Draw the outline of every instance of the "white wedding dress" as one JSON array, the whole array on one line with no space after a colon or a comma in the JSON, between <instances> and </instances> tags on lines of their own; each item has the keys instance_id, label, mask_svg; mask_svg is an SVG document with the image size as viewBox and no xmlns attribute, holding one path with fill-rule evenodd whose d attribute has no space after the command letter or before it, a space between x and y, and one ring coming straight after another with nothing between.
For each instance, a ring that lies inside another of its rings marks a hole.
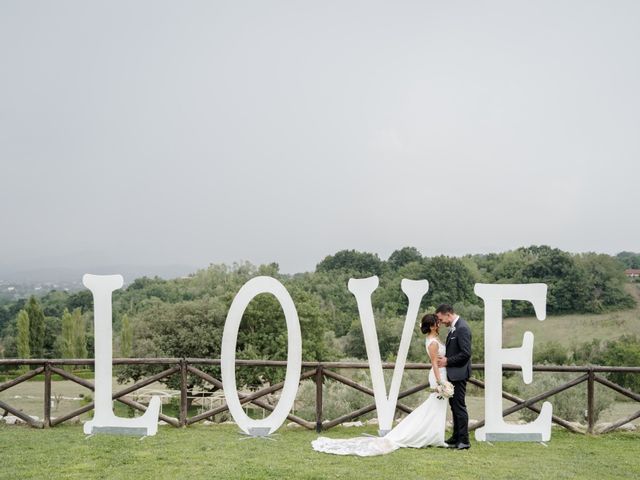
<instances>
[{"instance_id":1,"label":"white wedding dress","mask_svg":"<svg viewBox=\"0 0 640 480\"><path fill-rule=\"evenodd\" d=\"M342 455L349 455L368 456L383 455L404 447L419 448L427 446L447 446L444 441L447 404L446 399L439 399L436 393L431 393L426 401L419 406L383 437L358 437L347 439L337 439L321 437L312 442L313 449L320 452ZM438 342L438 355L445 355L445 347L436 338L426 340L427 353L429 345L433 342ZM431 389L437 385L435 374L432 369L429 374L429 382ZM445 368L441 368L440 373L442 382L447 380Z\"/></svg>"}]
</instances>

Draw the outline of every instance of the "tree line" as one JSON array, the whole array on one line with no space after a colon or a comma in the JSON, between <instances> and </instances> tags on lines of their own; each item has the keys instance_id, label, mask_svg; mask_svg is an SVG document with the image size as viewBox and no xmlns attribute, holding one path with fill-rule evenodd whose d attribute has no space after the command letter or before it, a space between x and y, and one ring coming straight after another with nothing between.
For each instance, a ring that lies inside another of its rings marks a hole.
<instances>
[{"instance_id":1,"label":"tree line","mask_svg":"<svg viewBox=\"0 0 640 480\"><path fill-rule=\"evenodd\" d=\"M280 273L277 264L255 266L250 264L212 265L181 279L138 278L124 289L113 292L114 356L219 358L223 328L231 301L244 283L256 275L272 275L286 286L296 305L302 330L304 359L322 361L366 356L355 298L347 289L348 278L379 275L380 285L372 296L382 357L391 360L397 351L408 301L400 289L401 279L429 279L430 287L421 304L421 312L432 310L440 303L450 303L468 320L479 323L483 317L482 301L473 292L474 283L522 283L543 282L548 284L548 314L596 313L634 307L635 301L625 290L624 262L619 258L597 253L573 254L546 246L531 246L501 253L449 257L445 256L425 257L414 247L397 249L384 261L375 253L344 250L328 256L318 263L314 271L289 275ZM92 295L88 290L71 293L52 290L39 298L33 297L0 304L0 356L26 358L85 357L93 353ZM246 309L237 339L237 359L286 359L287 343L286 327L279 303L271 295L263 294L255 298ZM238 382L250 384L267 380L277 382L284 373L273 369L239 368ZM504 302L504 316L532 315L531 306L524 302ZM424 352L421 336L417 332L410 350L410 359L423 362ZM132 367L120 371L123 378L137 378L149 373L150 367ZM481 338L476 338L478 355L482 350ZM215 366L209 371L219 374Z\"/></svg>"},{"instance_id":2,"label":"tree line","mask_svg":"<svg viewBox=\"0 0 640 480\"><path fill-rule=\"evenodd\" d=\"M617 254L616 257L625 267L627 269L640 269L640 253L624 251Z\"/></svg>"}]
</instances>

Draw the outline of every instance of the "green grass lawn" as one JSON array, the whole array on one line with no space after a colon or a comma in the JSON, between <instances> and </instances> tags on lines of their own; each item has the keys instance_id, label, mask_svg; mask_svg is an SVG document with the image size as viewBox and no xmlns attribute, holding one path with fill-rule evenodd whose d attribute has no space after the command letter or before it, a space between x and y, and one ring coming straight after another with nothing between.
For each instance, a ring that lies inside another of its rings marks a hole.
<instances>
[{"instance_id":1,"label":"green grass lawn","mask_svg":"<svg viewBox=\"0 0 640 480\"><path fill-rule=\"evenodd\" d=\"M471 450L458 452L438 448L418 449L402 449L386 456L366 458L333 456L314 452L309 444L318 434L298 428L281 428L272 440L243 438L235 426L197 426L184 429L161 427L157 436L141 440L133 437L98 436L85 438L80 426L63 426L45 430L6 426L0 427L0 449L2 456L0 479L68 478L73 479L176 479L293 478L316 479L334 478L357 479L444 479L485 478L489 479L640 478L640 433L618 433L597 437L582 436L555 430L547 447L540 444L503 443L494 446L473 442ZM376 432L373 427L361 428L335 428L324 434L335 437L347 437Z\"/></svg>"}]
</instances>

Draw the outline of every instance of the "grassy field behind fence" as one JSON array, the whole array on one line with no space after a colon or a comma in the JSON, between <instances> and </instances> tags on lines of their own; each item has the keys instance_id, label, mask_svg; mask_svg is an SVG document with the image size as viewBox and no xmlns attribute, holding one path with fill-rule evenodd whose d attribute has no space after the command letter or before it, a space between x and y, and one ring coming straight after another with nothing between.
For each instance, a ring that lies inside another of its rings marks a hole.
<instances>
[{"instance_id":1,"label":"grassy field behind fence","mask_svg":"<svg viewBox=\"0 0 640 480\"><path fill-rule=\"evenodd\" d=\"M533 317L508 318L504 320L503 338L505 347L521 346L524 331L532 331L535 339L534 349L552 341L571 349L576 346L597 339L604 341L617 339L623 335L635 335L640 336L640 283L630 283L626 285L626 289L638 302L635 308L598 314L587 314L551 315L544 321L540 321ZM474 359L481 364L482 360Z\"/></svg>"},{"instance_id":2,"label":"grassy field behind fence","mask_svg":"<svg viewBox=\"0 0 640 480\"><path fill-rule=\"evenodd\" d=\"M309 444L318 434L298 428L281 428L272 440L244 438L234 426L197 426L187 429L161 427L157 436L140 439L132 437L98 436L85 438L80 426L69 426L40 430L23 427L0 426L1 479L89 479L98 478L121 479L233 479L237 478L268 479L300 478L305 479L343 478L348 479L448 479L485 478L489 479L640 478L640 432L616 433L600 437L583 436L555 430L547 447L537 443L506 443L491 445L473 442L471 450L458 452L437 448L419 449L402 449L386 456L367 458L333 456L314 452ZM364 433L375 433L375 427L359 428L335 428L324 435L333 437L349 437Z\"/></svg>"}]
</instances>

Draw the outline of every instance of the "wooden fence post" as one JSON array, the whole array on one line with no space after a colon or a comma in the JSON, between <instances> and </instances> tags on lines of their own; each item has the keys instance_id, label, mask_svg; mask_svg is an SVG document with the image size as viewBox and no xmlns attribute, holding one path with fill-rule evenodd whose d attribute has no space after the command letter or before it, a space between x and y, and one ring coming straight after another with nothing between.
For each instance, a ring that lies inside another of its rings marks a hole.
<instances>
[{"instance_id":1,"label":"wooden fence post","mask_svg":"<svg viewBox=\"0 0 640 480\"><path fill-rule=\"evenodd\" d=\"M316 386L316 432L320 433L322 430L323 401L323 365L318 365L316 369L316 380L315 378Z\"/></svg>"},{"instance_id":2,"label":"wooden fence post","mask_svg":"<svg viewBox=\"0 0 640 480\"><path fill-rule=\"evenodd\" d=\"M588 426L587 431L589 434L593 433L595 415L594 414L595 403L594 399L595 395L595 375L594 370L590 367L588 374L587 409L587 420Z\"/></svg>"},{"instance_id":3,"label":"wooden fence post","mask_svg":"<svg viewBox=\"0 0 640 480\"><path fill-rule=\"evenodd\" d=\"M49 428L51 425L51 366L49 362L45 362L44 367L44 419L43 424L44 428Z\"/></svg>"},{"instance_id":4,"label":"wooden fence post","mask_svg":"<svg viewBox=\"0 0 640 480\"><path fill-rule=\"evenodd\" d=\"M180 360L180 375L181 379L180 384L180 399L179 422L180 426L185 427L187 424L188 404L188 400L187 396L188 392L187 387L187 363L184 358Z\"/></svg>"}]
</instances>

